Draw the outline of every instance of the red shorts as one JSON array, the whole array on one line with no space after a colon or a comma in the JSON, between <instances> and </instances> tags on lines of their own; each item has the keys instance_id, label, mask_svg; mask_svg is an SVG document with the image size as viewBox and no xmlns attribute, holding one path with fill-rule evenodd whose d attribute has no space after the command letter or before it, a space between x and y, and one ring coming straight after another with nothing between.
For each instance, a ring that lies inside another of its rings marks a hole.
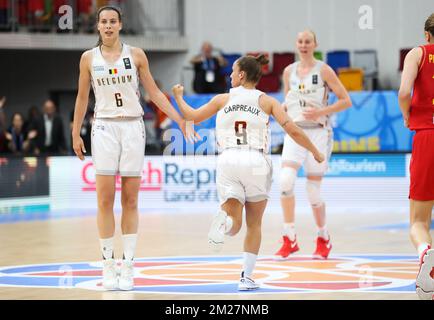
<instances>
[{"instance_id":1,"label":"red shorts","mask_svg":"<svg viewBox=\"0 0 434 320\"><path fill-rule=\"evenodd\" d=\"M413 142L412 153L410 164L410 189L409 198L413 200L422 201L427 201L434 200L434 130L430 129L425 130L418 130L414 136Z\"/></svg>"}]
</instances>

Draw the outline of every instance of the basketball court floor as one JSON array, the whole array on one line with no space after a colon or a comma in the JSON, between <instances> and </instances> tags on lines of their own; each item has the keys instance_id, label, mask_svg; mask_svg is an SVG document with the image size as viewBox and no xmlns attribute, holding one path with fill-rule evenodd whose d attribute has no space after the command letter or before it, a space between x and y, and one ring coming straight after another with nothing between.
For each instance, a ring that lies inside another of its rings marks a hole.
<instances>
[{"instance_id":1,"label":"basketball court floor","mask_svg":"<svg viewBox=\"0 0 434 320\"><path fill-rule=\"evenodd\" d=\"M130 292L113 291L107 292L101 288L100 256L95 213L91 210L81 212L72 210L67 214L48 212L22 215L16 214L0 214L0 299L161 299L165 300L190 299L220 300L231 299L371 299L418 299L413 289L418 267L417 257L408 237L408 218L406 212L378 212L364 213L353 211L334 213L329 211L328 226L332 239L333 249L327 261L312 260L310 255L314 252L316 232L312 215L306 213L298 216L296 221L300 251L288 260L275 262L272 255L280 248L281 216L279 212L266 213L263 222L263 236L261 249L254 275L255 280L261 284L261 289L254 292L237 292L237 286L242 262L241 258L244 227L236 237L228 238L222 252L214 253L207 244L207 232L214 212L188 213L141 211L136 261L135 290ZM120 232L119 227L116 231L115 258L122 258ZM120 226L120 214L116 213L116 223Z\"/></svg>"}]
</instances>

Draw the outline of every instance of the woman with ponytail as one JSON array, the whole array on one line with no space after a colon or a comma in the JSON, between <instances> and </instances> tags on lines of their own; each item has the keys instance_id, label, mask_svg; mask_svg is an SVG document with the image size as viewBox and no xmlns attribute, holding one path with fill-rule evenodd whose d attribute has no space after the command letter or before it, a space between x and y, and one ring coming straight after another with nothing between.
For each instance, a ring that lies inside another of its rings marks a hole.
<instances>
[{"instance_id":1,"label":"woman with ponytail","mask_svg":"<svg viewBox=\"0 0 434 320\"><path fill-rule=\"evenodd\" d=\"M122 15L118 8L106 5L98 10L96 19L99 39L96 47L83 53L80 63L80 71L77 97L75 107L72 134L74 152L83 161L86 150L79 133L88 104L88 99L91 83L95 96L95 118L92 128L92 158L96 173L96 185L98 208L97 220L103 261L103 287L108 290L118 289L125 290L133 290L133 260L137 241L138 221L138 195L143 168L145 147L145 129L142 117L143 111L140 103L139 84L141 83L156 105L173 120L177 122L187 140L196 140L194 130L186 131L186 122L176 111L162 92L158 89L150 72L147 57L142 49L129 46L121 42L119 33L122 28ZM122 206L122 219L121 223L123 246L123 257L120 275L118 279L113 249L113 239L115 231L114 207L116 177L118 173L122 178L121 202Z\"/></svg>"},{"instance_id":2,"label":"woman with ponytail","mask_svg":"<svg viewBox=\"0 0 434 320\"><path fill-rule=\"evenodd\" d=\"M251 56L244 56L235 61L232 68L231 81L232 88L229 93L216 95L206 104L195 110L183 100L183 88L180 84L173 87L173 92L177 103L185 119L200 123L217 113L216 124L217 145L220 153L217 162L217 187L220 203L220 209L213 220L208 235L208 241L215 249L221 249L226 235L234 236L240 231L242 223L242 212L245 207L247 231L244 242L243 257L244 261L238 290L254 290L259 288L252 278L253 271L261 243L261 229L262 219L271 185L272 169L272 164L268 155L270 146L269 141L269 116L272 115L292 139L310 151L318 162L322 162L325 158L314 146L301 129L296 126L285 112L278 101L255 88L262 75L262 66L269 61L262 55L256 58Z\"/></svg>"}]
</instances>

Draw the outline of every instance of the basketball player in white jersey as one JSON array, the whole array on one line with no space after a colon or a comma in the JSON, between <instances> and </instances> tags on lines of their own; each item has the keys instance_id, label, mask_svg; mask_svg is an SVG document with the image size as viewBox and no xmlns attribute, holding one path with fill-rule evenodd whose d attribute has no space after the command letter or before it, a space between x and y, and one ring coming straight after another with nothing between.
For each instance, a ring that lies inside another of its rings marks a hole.
<instances>
[{"instance_id":1,"label":"basketball player in white jersey","mask_svg":"<svg viewBox=\"0 0 434 320\"><path fill-rule=\"evenodd\" d=\"M137 200L144 160L145 142L145 130L142 118L143 112L139 100L139 80L154 102L172 119L177 122L188 140L195 139L193 131L185 132L186 123L176 111L164 95L157 87L150 72L147 58L142 49L132 47L120 42L119 33L122 28L121 11L115 7L107 6L99 9L97 16L97 23L100 39L96 48L84 52L81 58L78 94L76 101L72 134L74 152L82 160L86 151L79 133L88 104L88 98L91 84L96 98L95 111L95 118L92 128L92 157L96 172L96 183L98 206L97 221L103 258L103 288L110 289L132 290L133 286L133 261L137 239L138 219ZM113 238L115 230L115 223L113 209L115 193L115 180L118 173L122 178L121 203L122 207L123 261L119 277L117 276L113 248Z\"/></svg>"},{"instance_id":2,"label":"basketball player in white jersey","mask_svg":"<svg viewBox=\"0 0 434 320\"><path fill-rule=\"evenodd\" d=\"M306 190L318 230L317 244L313 257L317 259L326 259L332 247L326 225L325 204L320 195L322 177L326 172L333 142L332 131L329 121L330 115L350 107L352 103L347 92L332 69L325 63L314 58L314 52L317 47L316 35L308 29L298 34L296 45L300 60L286 67L283 73L284 93L285 99L284 106L295 124L302 129L320 151L326 155L327 160L321 163L316 162L306 149L296 144L289 138L285 137L282 155L282 165L280 177L281 193L281 202L284 218L283 245L275 255L277 259L286 259L291 254L299 250L295 229L295 200L293 192L298 170L303 164L307 178ZM332 105L327 105L329 88L337 97L337 101Z\"/></svg>"},{"instance_id":3,"label":"basketball player in white jersey","mask_svg":"<svg viewBox=\"0 0 434 320\"><path fill-rule=\"evenodd\" d=\"M173 88L175 98L185 118L199 123L217 113L216 126L217 143L220 153L217 162L217 189L220 201L221 209L215 217L213 221L208 235L209 243L220 249L224 241L225 234L233 236L239 232L242 224L242 211L245 206L247 230L244 242L244 263L238 288L242 290L253 290L259 287L251 278L261 243L261 223L271 185L272 169L271 161L267 155L269 147L269 134L268 129L269 117L271 113L292 139L310 151L318 162L324 161L324 157L314 146L301 129L296 126L285 112L278 101L254 88L262 75L262 65L269 61L262 55L257 58L250 56L246 56L239 59L234 63L231 78L232 89L229 94L220 94L211 99L209 103L195 110L188 105L183 99L183 87L178 85Z\"/></svg>"}]
</instances>

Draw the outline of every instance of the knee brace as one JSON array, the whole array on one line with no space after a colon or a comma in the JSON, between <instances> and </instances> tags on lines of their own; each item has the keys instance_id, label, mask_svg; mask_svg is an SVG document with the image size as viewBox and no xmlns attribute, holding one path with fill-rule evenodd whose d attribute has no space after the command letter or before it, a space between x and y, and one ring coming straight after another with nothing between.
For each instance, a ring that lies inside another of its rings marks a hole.
<instances>
[{"instance_id":1,"label":"knee brace","mask_svg":"<svg viewBox=\"0 0 434 320\"><path fill-rule=\"evenodd\" d=\"M294 191L295 181L297 176L297 172L294 168L290 167L283 167L280 172L280 176L281 196L284 197L291 197L294 195Z\"/></svg>"},{"instance_id":2,"label":"knee brace","mask_svg":"<svg viewBox=\"0 0 434 320\"><path fill-rule=\"evenodd\" d=\"M320 192L321 186L321 181L319 181L307 180L306 185L307 196L309 201L313 208L314 207L319 207L321 206L323 202L321 198Z\"/></svg>"}]
</instances>

